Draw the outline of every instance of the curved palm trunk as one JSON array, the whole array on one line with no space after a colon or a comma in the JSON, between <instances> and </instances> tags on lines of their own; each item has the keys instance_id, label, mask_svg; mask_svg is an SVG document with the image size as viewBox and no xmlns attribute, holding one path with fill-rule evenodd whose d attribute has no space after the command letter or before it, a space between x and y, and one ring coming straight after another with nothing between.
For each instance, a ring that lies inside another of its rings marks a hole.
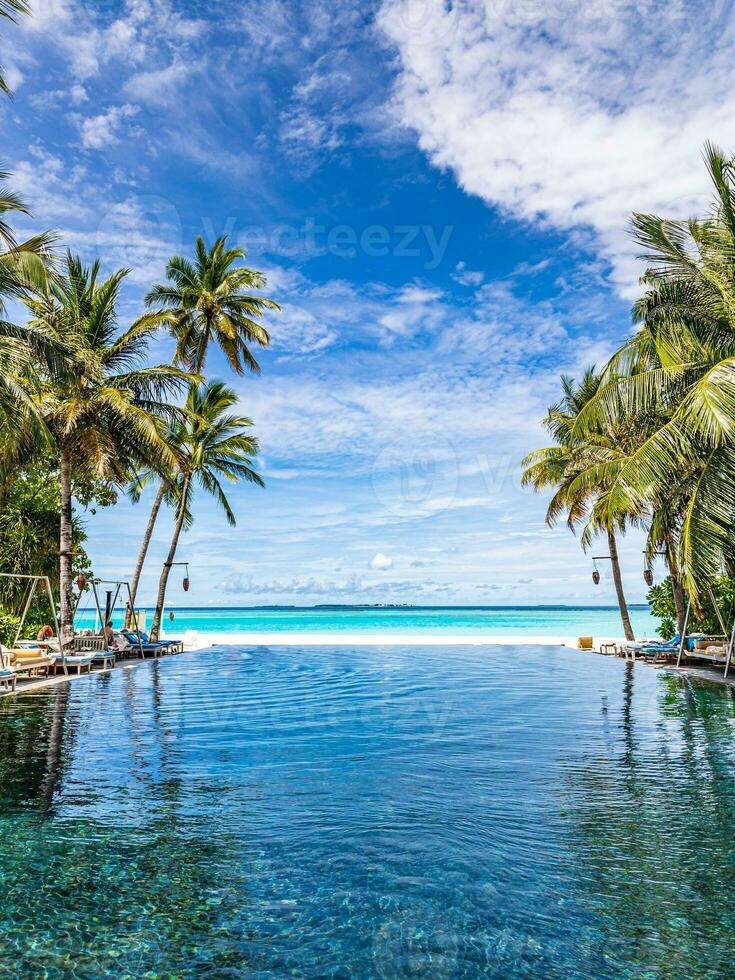
<instances>
[{"instance_id":1,"label":"curved palm trunk","mask_svg":"<svg viewBox=\"0 0 735 980\"><path fill-rule=\"evenodd\" d=\"M163 500L165 492L164 484L161 482L152 507L140 549L136 565L130 586L131 598L131 605L126 609L125 618L125 628L130 629L140 579L153 532Z\"/></svg>"},{"instance_id":2,"label":"curved palm trunk","mask_svg":"<svg viewBox=\"0 0 735 980\"><path fill-rule=\"evenodd\" d=\"M166 562L163 567L160 579L155 612L151 632L151 638L156 641L159 636L164 605L166 589L171 566L175 558L178 542L185 518L189 488L192 477L187 476L183 484L176 522Z\"/></svg>"},{"instance_id":3,"label":"curved palm trunk","mask_svg":"<svg viewBox=\"0 0 735 980\"><path fill-rule=\"evenodd\" d=\"M631 641L635 639L631 624L626 601L624 594L616 541L614 532L609 528L608 533L609 550L613 576L622 623L626 640Z\"/></svg>"},{"instance_id":4,"label":"curved palm trunk","mask_svg":"<svg viewBox=\"0 0 735 980\"><path fill-rule=\"evenodd\" d=\"M70 447L62 443L60 451L60 490L61 494L60 515L60 538L59 561L60 591L60 642L63 649L67 649L73 645L74 637L74 605L72 591L72 560L73 538L72 501L72 456Z\"/></svg>"}]
</instances>

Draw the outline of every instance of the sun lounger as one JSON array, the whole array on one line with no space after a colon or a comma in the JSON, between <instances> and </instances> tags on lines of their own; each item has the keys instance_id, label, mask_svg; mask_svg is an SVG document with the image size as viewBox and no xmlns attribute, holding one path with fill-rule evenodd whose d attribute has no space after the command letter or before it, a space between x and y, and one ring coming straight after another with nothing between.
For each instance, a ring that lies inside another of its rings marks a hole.
<instances>
[{"instance_id":1,"label":"sun lounger","mask_svg":"<svg viewBox=\"0 0 735 980\"><path fill-rule=\"evenodd\" d=\"M641 655L646 659L666 654L678 652L681 640L679 636L675 635L670 641L628 641L620 647L621 654L627 658L629 654L634 660L637 655Z\"/></svg>"},{"instance_id":2,"label":"sun lounger","mask_svg":"<svg viewBox=\"0 0 735 980\"><path fill-rule=\"evenodd\" d=\"M140 636L141 641L145 644L156 645L172 650L175 648L183 649L183 641L170 639L153 641L149 637L147 633L141 631Z\"/></svg>"},{"instance_id":3,"label":"sun lounger","mask_svg":"<svg viewBox=\"0 0 735 980\"><path fill-rule=\"evenodd\" d=\"M109 649L104 635L96 637L75 637L74 644L74 654L84 656L92 656L92 662L96 664L101 664L104 670L115 665L116 651Z\"/></svg>"},{"instance_id":4,"label":"sun lounger","mask_svg":"<svg viewBox=\"0 0 735 980\"><path fill-rule=\"evenodd\" d=\"M658 645L651 644L643 646L638 652L646 660L650 660L654 661L661 660L665 660L678 653L678 645L673 645L669 643L663 643Z\"/></svg>"},{"instance_id":5,"label":"sun lounger","mask_svg":"<svg viewBox=\"0 0 735 980\"><path fill-rule=\"evenodd\" d=\"M9 659L10 666L16 675L26 673L29 677L48 676L49 670L54 661L51 657L39 650L30 650L17 648L6 651L5 657Z\"/></svg>"},{"instance_id":6,"label":"sun lounger","mask_svg":"<svg viewBox=\"0 0 735 980\"><path fill-rule=\"evenodd\" d=\"M87 653L59 654L54 655L55 672L58 672L60 667L64 674L68 674L70 669L76 668L77 675L80 675L84 669L91 672L93 662L98 654L94 652Z\"/></svg>"},{"instance_id":7,"label":"sun lounger","mask_svg":"<svg viewBox=\"0 0 735 980\"><path fill-rule=\"evenodd\" d=\"M16 674L13 670L8 668L9 669L0 669L0 688L7 692L16 691L16 680L17 682Z\"/></svg>"},{"instance_id":8,"label":"sun lounger","mask_svg":"<svg viewBox=\"0 0 735 980\"><path fill-rule=\"evenodd\" d=\"M158 643L154 643L148 640L144 641L134 633L123 631L122 634L130 645L130 649L125 652L132 654L138 654L144 658L147 656L157 657L162 655L166 652L166 648Z\"/></svg>"},{"instance_id":9,"label":"sun lounger","mask_svg":"<svg viewBox=\"0 0 735 980\"><path fill-rule=\"evenodd\" d=\"M138 635L132 632L127 631L123 631L123 634L133 647L140 647L147 653L151 653L155 656L163 655L169 653L181 652L183 649L183 642L179 640L167 640L151 641L146 633L142 632Z\"/></svg>"}]
</instances>

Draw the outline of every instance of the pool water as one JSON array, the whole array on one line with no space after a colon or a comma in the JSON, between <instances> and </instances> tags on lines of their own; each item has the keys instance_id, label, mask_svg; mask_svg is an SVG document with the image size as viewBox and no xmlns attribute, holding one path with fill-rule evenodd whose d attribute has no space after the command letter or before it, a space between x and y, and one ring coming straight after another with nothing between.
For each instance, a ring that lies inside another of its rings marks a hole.
<instances>
[{"instance_id":1,"label":"pool water","mask_svg":"<svg viewBox=\"0 0 735 980\"><path fill-rule=\"evenodd\" d=\"M0 972L15 976L493 977L722 976L729 974L735 941L735 702L731 691L618 660L554 648L495 647L273 648L197 652L0 701Z\"/></svg>"}]
</instances>

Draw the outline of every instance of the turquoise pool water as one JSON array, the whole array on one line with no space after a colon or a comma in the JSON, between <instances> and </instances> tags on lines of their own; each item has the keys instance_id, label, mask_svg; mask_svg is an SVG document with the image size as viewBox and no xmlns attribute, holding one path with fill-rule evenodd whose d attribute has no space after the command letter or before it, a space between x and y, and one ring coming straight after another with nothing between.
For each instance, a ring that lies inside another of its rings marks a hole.
<instances>
[{"instance_id":1,"label":"turquoise pool water","mask_svg":"<svg viewBox=\"0 0 735 980\"><path fill-rule=\"evenodd\" d=\"M731 692L611 658L549 648L276 648L222 649L168 659L0 700L0 971L10 976L139 977L508 977L728 976L735 942L735 703Z\"/></svg>"},{"instance_id":2,"label":"turquoise pool water","mask_svg":"<svg viewBox=\"0 0 735 980\"><path fill-rule=\"evenodd\" d=\"M490 636L622 636L622 631L618 608L570 607L446 607L387 609L342 607L338 608L244 609L176 609L174 623L164 623L169 631L193 629L205 632L361 632L423 633L427 635L440 635L444 633L483 632ZM633 606L630 611L637 637L654 637L657 623L647 606ZM92 626L95 616L88 611L77 618L79 626ZM116 622L121 622L122 613L118 611ZM149 611L148 624L153 619Z\"/></svg>"}]
</instances>

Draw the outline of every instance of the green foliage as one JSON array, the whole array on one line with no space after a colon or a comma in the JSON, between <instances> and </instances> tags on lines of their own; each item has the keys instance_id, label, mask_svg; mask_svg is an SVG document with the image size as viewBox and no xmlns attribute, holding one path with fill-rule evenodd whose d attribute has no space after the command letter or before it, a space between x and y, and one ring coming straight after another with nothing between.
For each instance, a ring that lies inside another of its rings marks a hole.
<instances>
[{"instance_id":1,"label":"green foliage","mask_svg":"<svg viewBox=\"0 0 735 980\"><path fill-rule=\"evenodd\" d=\"M149 339L156 327L136 325L122 330L118 323L119 292L128 270L121 269L102 281L99 260L86 268L79 257L68 251L62 270L53 279L48 288L24 299L33 318L29 326L69 345L68 368L46 376L40 403L43 419L58 451L64 447L72 456L75 491L88 479L101 480L108 484L127 485L133 468L140 465L157 465L165 472L177 462L165 439L166 424L176 415L168 399L184 388L191 376L169 365L145 366Z\"/></svg>"},{"instance_id":2,"label":"green foliage","mask_svg":"<svg viewBox=\"0 0 735 980\"><path fill-rule=\"evenodd\" d=\"M687 588L699 606L706 604L708 587L732 558L735 526L735 387L733 383L733 337L735 333L735 276L732 269L735 252L735 160L708 144L704 156L715 193L711 211L702 219L671 220L648 214L633 214L633 236L647 264L644 294L634 307L634 319L642 326L609 363L598 392L587 402L577 422L578 435L627 420L632 427L635 412L649 412L660 421L615 473L608 492L611 514L622 516L636 509L655 513L675 499L682 502L676 505L678 562Z\"/></svg>"},{"instance_id":3,"label":"green foliage","mask_svg":"<svg viewBox=\"0 0 735 980\"><path fill-rule=\"evenodd\" d=\"M59 528L60 490L57 465L48 452L26 462L4 486L0 500L0 571L8 573L42 575L49 577L54 593L58 590L59 568ZM79 482L75 489L78 503L94 514L97 508L115 504L117 494L104 482L88 479ZM0 605L11 613L20 612L28 584L24 580L0 579ZM74 519L73 538L74 551L82 552L74 558L73 575L83 572L89 577L91 573L88 558L82 547L86 538L82 518L78 515ZM49 621L50 611L45 596L38 592L31 609L33 614L43 606L44 623Z\"/></svg>"},{"instance_id":4,"label":"green foliage","mask_svg":"<svg viewBox=\"0 0 735 980\"><path fill-rule=\"evenodd\" d=\"M53 620L47 612L44 616L43 610L37 610L32 613L30 612L26 617L21 634L20 639L36 639L42 626L47 624L52 626ZM8 647L14 642L21 616L5 612L0 609L0 643ZM48 611L48 601L43 604Z\"/></svg>"},{"instance_id":5,"label":"green foliage","mask_svg":"<svg viewBox=\"0 0 735 980\"><path fill-rule=\"evenodd\" d=\"M263 288L267 282L261 273L235 263L246 257L241 249L227 249L227 237L219 238L208 251L201 235L196 241L196 258L194 264L182 256L173 256L167 267L167 283L154 285L146 297L146 305L154 311L141 318L140 324L167 325L176 341L176 360L198 374L203 371L209 346L213 341L220 347L233 370L240 375L247 368L255 372L261 370L251 350L252 343L267 347L270 337L260 322L266 311L280 309L274 301L253 294L250 290Z\"/></svg>"},{"instance_id":6,"label":"green foliage","mask_svg":"<svg viewBox=\"0 0 735 980\"><path fill-rule=\"evenodd\" d=\"M6 613L0 612L0 644L6 646L10 646L14 640L20 618Z\"/></svg>"},{"instance_id":7,"label":"green foliage","mask_svg":"<svg viewBox=\"0 0 735 980\"><path fill-rule=\"evenodd\" d=\"M649 591L647 596L653 615L660 619L660 623L656 632L665 640L671 639L676 631L676 619L677 615L674 598L671 577L667 576L665 580L652 586Z\"/></svg>"},{"instance_id":8,"label":"green foliage","mask_svg":"<svg viewBox=\"0 0 735 980\"><path fill-rule=\"evenodd\" d=\"M41 615L37 612L27 614L19 640L35 640L42 626L53 625L53 620L50 615ZM15 641L15 635L18 631L18 625L20 621L20 616L15 616L11 613L7 613L0 610L0 643L7 647ZM49 602L45 602L46 610Z\"/></svg>"},{"instance_id":9,"label":"green foliage","mask_svg":"<svg viewBox=\"0 0 735 980\"><path fill-rule=\"evenodd\" d=\"M665 639L669 639L676 633L676 611L670 575L663 581L651 587L647 597L654 615L661 620L657 632ZM720 635L723 631L715 607L708 594L703 599L700 613L692 607L687 628L687 633L703 633L709 635ZM735 578L728 576L720 576L712 584L712 590L727 630L731 629L735 614Z\"/></svg>"}]
</instances>

